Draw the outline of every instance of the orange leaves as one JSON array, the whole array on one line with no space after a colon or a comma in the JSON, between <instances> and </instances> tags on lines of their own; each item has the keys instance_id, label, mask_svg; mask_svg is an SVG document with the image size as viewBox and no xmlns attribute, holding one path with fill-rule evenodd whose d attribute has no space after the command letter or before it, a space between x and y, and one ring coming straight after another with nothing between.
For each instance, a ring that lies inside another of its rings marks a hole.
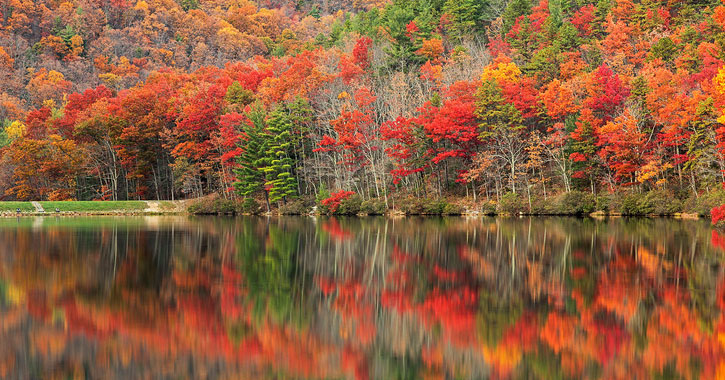
<instances>
[{"instance_id":1,"label":"orange leaves","mask_svg":"<svg viewBox=\"0 0 725 380\"><path fill-rule=\"evenodd\" d=\"M545 324L540 333L541 339L557 354L572 347L575 343L575 329L576 323L573 318L566 315L562 315L558 313L550 313Z\"/></svg>"},{"instance_id":2,"label":"orange leaves","mask_svg":"<svg viewBox=\"0 0 725 380\"><path fill-rule=\"evenodd\" d=\"M540 96L540 97L546 109L547 115L555 120L560 119L569 114L577 112L578 108L574 103L574 96L571 90L561 84L560 80L556 79L547 84Z\"/></svg>"},{"instance_id":3,"label":"orange leaves","mask_svg":"<svg viewBox=\"0 0 725 380\"><path fill-rule=\"evenodd\" d=\"M427 61L421 68L421 73L420 78L424 80L428 81L432 83L437 87L441 85L443 78L443 67L440 65L432 65L431 61Z\"/></svg>"},{"instance_id":4,"label":"orange leaves","mask_svg":"<svg viewBox=\"0 0 725 380\"><path fill-rule=\"evenodd\" d=\"M423 56L430 60L434 62L438 62L440 58L444 51L443 43L441 39L437 38L433 38L429 39L423 39L421 48L416 51L416 54Z\"/></svg>"},{"instance_id":5,"label":"orange leaves","mask_svg":"<svg viewBox=\"0 0 725 380\"><path fill-rule=\"evenodd\" d=\"M59 102L62 97L65 93L69 92L72 86L72 82L66 81L62 73L52 70L48 71L47 69L43 68L36 72L32 71L30 72L31 78L26 87L27 91L30 93L33 100L36 104L40 104L46 100L53 100Z\"/></svg>"},{"instance_id":6,"label":"orange leaves","mask_svg":"<svg viewBox=\"0 0 725 380\"><path fill-rule=\"evenodd\" d=\"M363 68L362 68L356 64L354 58L344 53L340 58L338 65L339 73L340 78L342 79L344 84L349 85L353 81L359 78L364 72Z\"/></svg>"},{"instance_id":7,"label":"orange leaves","mask_svg":"<svg viewBox=\"0 0 725 380\"><path fill-rule=\"evenodd\" d=\"M1 45L0 47L0 68L3 68L7 70L11 70L13 66L15 61L14 60L6 51Z\"/></svg>"},{"instance_id":8,"label":"orange leaves","mask_svg":"<svg viewBox=\"0 0 725 380\"><path fill-rule=\"evenodd\" d=\"M324 71L318 64L322 57L320 57L321 51L306 51L294 57L290 57L284 61L274 60L270 62L278 74L274 77L267 77L261 81L258 91L260 96L268 105L285 100L292 100L297 96L306 97L318 90L322 84L330 81L335 77ZM267 71L264 68L260 71Z\"/></svg>"},{"instance_id":9,"label":"orange leaves","mask_svg":"<svg viewBox=\"0 0 725 380\"><path fill-rule=\"evenodd\" d=\"M647 157L647 142L646 135L640 130L636 120L628 111L613 121L606 124L600 128L598 145L600 148L599 155L610 167L614 172L615 179L625 185L633 184L636 180L634 176L644 163Z\"/></svg>"},{"instance_id":10,"label":"orange leaves","mask_svg":"<svg viewBox=\"0 0 725 380\"><path fill-rule=\"evenodd\" d=\"M725 29L725 6L716 6L715 8L712 16L714 21L715 21L720 28Z\"/></svg>"}]
</instances>

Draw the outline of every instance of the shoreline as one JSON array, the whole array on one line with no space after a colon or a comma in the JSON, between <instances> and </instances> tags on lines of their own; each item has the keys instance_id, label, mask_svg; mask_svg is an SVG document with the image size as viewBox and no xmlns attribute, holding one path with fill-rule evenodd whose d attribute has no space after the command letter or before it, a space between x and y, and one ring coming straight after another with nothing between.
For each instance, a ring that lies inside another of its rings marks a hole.
<instances>
[{"instance_id":1,"label":"shoreline","mask_svg":"<svg viewBox=\"0 0 725 380\"><path fill-rule=\"evenodd\" d=\"M57 202L33 202L46 210L40 211L30 202L0 202L0 218L35 217L82 217L105 216L252 216L327 216L331 217L338 216L358 217L373 216L383 216L391 218L400 218L416 216L452 216L472 218L477 217L586 217L595 219L625 217L660 218L684 219L693 220L706 218L706 215L690 212L630 214L610 211L578 212L509 212L488 210L484 211L468 208L462 205L457 210L449 212L436 210L440 212L411 212L411 210L389 209L384 211L380 209L374 213L356 212L333 214L321 212L317 209L309 210L292 210L277 209L270 212L242 212L238 209L233 211L227 210L193 210L189 206L194 204L194 200L182 201L79 201Z\"/></svg>"},{"instance_id":2,"label":"shoreline","mask_svg":"<svg viewBox=\"0 0 725 380\"><path fill-rule=\"evenodd\" d=\"M650 214L634 215L626 215L618 213L602 213L598 212L587 214L530 214L526 213L516 214L501 213L497 214L487 214L474 212L457 214L405 214L401 213L369 214L355 214L351 215L337 214L333 215L325 214L292 214L270 213L255 214L243 213L238 214L226 213L209 213L197 214L184 211L161 212L129 212L120 211L116 212L48 212L42 213L38 212L16 213L0 213L0 218L41 217L86 217L119 216L166 216L237 217L247 216L270 217L346 217L354 218L383 217L395 219L411 217L449 217L472 218L495 217L507 218L536 217L544 218L549 217L569 217L599 219L614 218L652 218L694 220L705 219L705 217L695 214L680 213L669 215Z\"/></svg>"}]
</instances>

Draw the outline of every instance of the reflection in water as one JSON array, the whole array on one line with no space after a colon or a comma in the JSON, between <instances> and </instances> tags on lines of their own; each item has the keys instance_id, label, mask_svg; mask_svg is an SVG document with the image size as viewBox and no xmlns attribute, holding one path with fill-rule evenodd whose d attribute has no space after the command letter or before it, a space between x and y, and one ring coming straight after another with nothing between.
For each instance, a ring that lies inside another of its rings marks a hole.
<instances>
[{"instance_id":1,"label":"reflection in water","mask_svg":"<svg viewBox=\"0 0 725 380\"><path fill-rule=\"evenodd\" d=\"M655 219L615 219L604 221L562 218L438 219L187 218L149 217L145 218L1 219L0 229L0 378L285 378L344 379L590 378L665 378L712 379L725 377L725 278L721 264L725 237L710 231L705 222Z\"/></svg>"}]
</instances>

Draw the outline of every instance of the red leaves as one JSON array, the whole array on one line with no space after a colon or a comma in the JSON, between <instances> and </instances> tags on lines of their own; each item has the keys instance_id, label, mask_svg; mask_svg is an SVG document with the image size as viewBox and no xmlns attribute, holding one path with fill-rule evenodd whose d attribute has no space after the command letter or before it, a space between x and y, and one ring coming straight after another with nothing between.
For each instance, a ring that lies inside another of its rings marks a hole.
<instances>
[{"instance_id":1,"label":"red leaves","mask_svg":"<svg viewBox=\"0 0 725 380\"><path fill-rule=\"evenodd\" d=\"M591 33L591 26L595 18L594 12L595 8L593 4L589 4L581 8L571 16L570 21L573 25L579 30L580 35L585 36L589 36Z\"/></svg>"},{"instance_id":2,"label":"red leaves","mask_svg":"<svg viewBox=\"0 0 725 380\"><path fill-rule=\"evenodd\" d=\"M629 91L622 83L618 75L613 72L607 65L603 64L592 74L592 79L588 89L589 96L584 102L584 106L591 108L592 110L601 112L605 121L609 120L618 108L629 95Z\"/></svg>"},{"instance_id":3,"label":"red leaves","mask_svg":"<svg viewBox=\"0 0 725 380\"><path fill-rule=\"evenodd\" d=\"M369 64L369 48L372 44L372 38L364 36L357 40L354 48L352 54L354 58L354 63L364 70L368 68Z\"/></svg>"},{"instance_id":4,"label":"red leaves","mask_svg":"<svg viewBox=\"0 0 725 380\"><path fill-rule=\"evenodd\" d=\"M318 144L319 147L313 150L315 152L330 152L336 150L337 145L338 147L338 142L332 137L328 135L324 135L322 139Z\"/></svg>"},{"instance_id":5,"label":"red leaves","mask_svg":"<svg viewBox=\"0 0 725 380\"><path fill-rule=\"evenodd\" d=\"M721 205L721 206L716 207L711 210L711 221L713 225L715 225L724 220L725 220L725 205Z\"/></svg>"},{"instance_id":6,"label":"red leaves","mask_svg":"<svg viewBox=\"0 0 725 380\"><path fill-rule=\"evenodd\" d=\"M343 54L340 58L340 60L338 64L339 76L343 81L344 84L348 85L359 77L364 73L364 70L354 62L354 58L350 57L349 55Z\"/></svg>"},{"instance_id":7,"label":"red leaves","mask_svg":"<svg viewBox=\"0 0 725 380\"><path fill-rule=\"evenodd\" d=\"M539 4L536 7L532 8L532 12L529 18L531 22L532 29L537 32L541 31L543 25L549 16L549 7L548 0L540 0Z\"/></svg>"},{"instance_id":8,"label":"red leaves","mask_svg":"<svg viewBox=\"0 0 725 380\"><path fill-rule=\"evenodd\" d=\"M500 83L502 91L507 100L513 104L521 114L523 118L531 118L536 116L538 102L539 92L535 87L535 79L528 77L522 77L519 81L513 82Z\"/></svg>"},{"instance_id":9,"label":"red leaves","mask_svg":"<svg viewBox=\"0 0 725 380\"><path fill-rule=\"evenodd\" d=\"M356 193L342 190L330 195L332 196L328 198L321 201L321 204L328 207L332 213L336 212L341 203Z\"/></svg>"},{"instance_id":10,"label":"red leaves","mask_svg":"<svg viewBox=\"0 0 725 380\"><path fill-rule=\"evenodd\" d=\"M318 143L317 152L329 152L334 151L343 153L343 162L349 170L353 171L357 169L359 165L367 165L366 152L378 148L372 144L375 138L375 127L373 119L374 111L372 106L376 99L376 97L369 88L363 87L355 91L354 98L356 108L350 109L351 104L346 105L337 119L331 121L332 126L337 135L336 139L328 135L323 136L323 140Z\"/></svg>"},{"instance_id":11,"label":"red leaves","mask_svg":"<svg viewBox=\"0 0 725 380\"><path fill-rule=\"evenodd\" d=\"M412 42L416 38L418 33L420 30L417 25L415 21L410 21L406 26L406 36L410 38Z\"/></svg>"}]
</instances>

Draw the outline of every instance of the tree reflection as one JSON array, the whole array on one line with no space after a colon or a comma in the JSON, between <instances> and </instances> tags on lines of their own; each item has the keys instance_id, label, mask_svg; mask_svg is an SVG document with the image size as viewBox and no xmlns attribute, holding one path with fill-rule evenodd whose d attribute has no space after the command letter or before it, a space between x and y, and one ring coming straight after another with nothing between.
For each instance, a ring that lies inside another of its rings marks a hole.
<instances>
[{"instance_id":1,"label":"tree reflection","mask_svg":"<svg viewBox=\"0 0 725 380\"><path fill-rule=\"evenodd\" d=\"M55 377L130 378L142 377L418 379L429 378L719 378L725 374L725 283L722 267L723 244L704 222L651 219L497 218L472 219L412 218L408 219L360 218L317 219L307 218L153 218L37 219L0 220L0 341L0 377Z\"/></svg>"}]
</instances>

